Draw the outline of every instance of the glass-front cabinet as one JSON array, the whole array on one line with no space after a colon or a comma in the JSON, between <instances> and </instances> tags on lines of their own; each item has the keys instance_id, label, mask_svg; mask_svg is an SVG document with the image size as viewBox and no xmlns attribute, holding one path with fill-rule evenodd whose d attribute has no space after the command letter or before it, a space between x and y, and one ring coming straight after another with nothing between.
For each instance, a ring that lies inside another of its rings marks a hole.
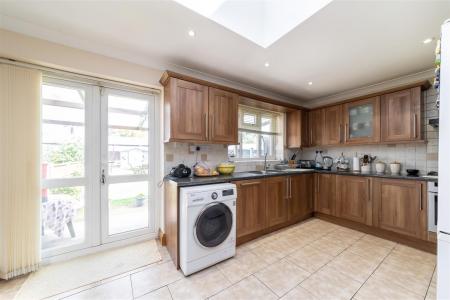
<instances>
[{"instance_id":1,"label":"glass-front cabinet","mask_svg":"<svg viewBox=\"0 0 450 300\"><path fill-rule=\"evenodd\" d=\"M371 98L347 103L343 105L344 118L345 122L345 128L344 139L346 144L380 142L380 97L373 97Z\"/></svg>"}]
</instances>

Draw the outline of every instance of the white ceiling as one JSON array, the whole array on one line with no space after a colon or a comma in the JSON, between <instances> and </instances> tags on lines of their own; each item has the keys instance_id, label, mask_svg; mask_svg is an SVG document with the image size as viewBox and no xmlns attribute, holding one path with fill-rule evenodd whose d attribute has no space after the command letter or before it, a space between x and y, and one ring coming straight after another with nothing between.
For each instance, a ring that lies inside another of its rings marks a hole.
<instances>
[{"instance_id":1,"label":"white ceiling","mask_svg":"<svg viewBox=\"0 0 450 300\"><path fill-rule=\"evenodd\" d=\"M175 2L168 1L153 1L0 1L1 27L55 42L157 68L170 68L175 65L211 74L273 92L292 99L305 100L314 99L433 68L435 43L423 44L425 37L439 37L440 26L445 19L450 18L450 1L343 1L335 0L299 25L267 48L263 48L237 34ZM191 29L195 30L195 37L189 37L187 33ZM265 61L271 64L267 69L264 65ZM308 81L314 82L310 87Z\"/></svg>"}]
</instances>

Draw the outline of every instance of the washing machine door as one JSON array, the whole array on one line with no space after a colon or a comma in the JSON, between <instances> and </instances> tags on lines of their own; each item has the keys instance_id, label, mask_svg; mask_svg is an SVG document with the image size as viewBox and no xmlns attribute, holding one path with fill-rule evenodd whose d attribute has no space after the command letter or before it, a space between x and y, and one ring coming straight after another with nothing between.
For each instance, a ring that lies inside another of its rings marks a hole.
<instances>
[{"instance_id":1,"label":"washing machine door","mask_svg":"<svg viewBox=\"0 0 450 300\"><path fill-rule=\"evenodd\" d=\"M228 206L222 203L211 203L201 211L196 221L194 233L197 242L204 247L208 247L209 248L218 246L227 239L231 231L233 223L233 218L232 213Z\"/></svg>"}]
</instances>

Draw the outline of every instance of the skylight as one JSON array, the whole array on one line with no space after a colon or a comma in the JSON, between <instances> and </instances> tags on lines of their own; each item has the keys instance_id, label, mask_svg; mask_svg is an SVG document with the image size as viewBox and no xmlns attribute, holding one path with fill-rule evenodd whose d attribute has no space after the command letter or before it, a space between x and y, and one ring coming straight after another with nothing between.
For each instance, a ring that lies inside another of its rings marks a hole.
<instances>
[{"instance_id":1,"label":"skylight","mask_svg":"<svg viewBox=\"0 0 450 300\"><path fill-rule=\"evenodd\" d=\"M290 31L316 13L331 2L333 0L250 0L246 1L224 0L175 0L176 2L216 22L264 48L268 47Z\"/></svg>"}]
</instances>

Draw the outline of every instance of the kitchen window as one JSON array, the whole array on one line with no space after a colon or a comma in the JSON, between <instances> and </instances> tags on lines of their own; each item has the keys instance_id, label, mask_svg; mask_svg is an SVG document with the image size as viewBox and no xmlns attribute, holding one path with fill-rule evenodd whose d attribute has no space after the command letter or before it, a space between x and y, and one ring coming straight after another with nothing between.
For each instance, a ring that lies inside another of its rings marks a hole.
<instances>
[{"instance_id":1,"label":"kitchen window","mask_svg":"<svg viewBox=\"0 0 450 300\"><path fill-rule=\"evenodd\" d=\"M263 160L267 151L267 158L271 160L281 160L283 157L283 137L284 127L283 125L284 115L281 113L239 105L238 129L238 145L232 145L228 147L229 158L235 160Z\"/></svg>"}]
</instances>

